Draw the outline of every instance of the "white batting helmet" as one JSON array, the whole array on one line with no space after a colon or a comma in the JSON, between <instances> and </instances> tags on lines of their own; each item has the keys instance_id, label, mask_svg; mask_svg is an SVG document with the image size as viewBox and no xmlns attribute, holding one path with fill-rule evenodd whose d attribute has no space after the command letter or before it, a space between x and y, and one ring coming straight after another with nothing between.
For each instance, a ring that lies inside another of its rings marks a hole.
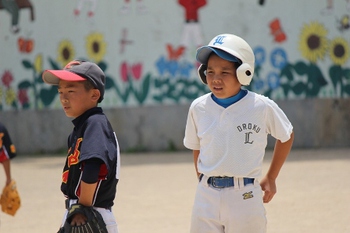
<instances>
[{"instance_id":1,"label":"white batting helmet","mask_svg":"<svg viewBox=\"0 0 350 233\"><path fill-rule=\"evenodd\" d=\"M201 80L204 84L207 84L205 72L209 56L212 52L216 53L219 57L232 62L237 62L240 64L236 71L236 75L239 82L243 85L249 85L252 79L254 72L254 67L255 59L253 51L247 42L241 38L235 35L231 34L220 34L215 37L211 40L207 46L203 46L197 49L196 60L202 64L198 69L198 73Z\"/></svg>"}]
</instances>

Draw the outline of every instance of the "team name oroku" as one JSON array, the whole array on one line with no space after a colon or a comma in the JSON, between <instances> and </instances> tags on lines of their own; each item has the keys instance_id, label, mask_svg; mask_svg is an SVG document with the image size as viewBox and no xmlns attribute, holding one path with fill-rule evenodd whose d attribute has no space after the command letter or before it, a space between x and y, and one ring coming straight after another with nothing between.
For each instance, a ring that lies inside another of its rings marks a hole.
<instances>
[{"instance_id":1,"label":"team name oroku","mask_svg":"<svg viewBox=\"0 0 350 233\"><path fill-rule=\"evenodd\" d=\"M260 130L260 126L259 128L256 124L248 123L249 124L244 123L238 126L237 127L238 131L241 132L246 130L250 130L256 132L257 134Z\"/></svg>"}]
</instances>

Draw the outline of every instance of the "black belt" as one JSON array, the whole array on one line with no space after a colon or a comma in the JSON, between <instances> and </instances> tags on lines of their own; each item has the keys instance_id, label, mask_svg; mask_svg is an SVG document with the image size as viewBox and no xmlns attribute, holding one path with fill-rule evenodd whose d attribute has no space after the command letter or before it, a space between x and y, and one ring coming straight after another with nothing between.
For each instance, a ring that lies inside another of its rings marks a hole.
<instances>
[{"instance_id":1,"label":"black belt","mask_svg":"<svg viewBox=\"0 0 350 233\"><path fill-rule=\"evenodd\" d=\"M69 198L65 200L65 208L68 209L70 208L70 201L73 200L77 200L75 199L69 199ZM104 208L111 211L113 209L110 207L106 207L108 208L104 207L101 207L93 206L99 208Z\"/></svg>"},{"instance_id":2,"label":"black belt","mask_svg":"<svg viewBox=\"0 0 350 233\"><path fill-rule=\"evenodd\" d=\"M186 20L186 23L198 23L198 20L190 19L192 20Z\"/></svg>"},{"instance_id":3,"label":"black belt","mask_svg":"<svg viewBox=\"0 0 350 233\"><path fill-rule=\"evenodd\" d=\"M234 177L209 177L207 181L208 184L216 188L222 188L231 187L235 185L234 182ZM244 186L245 186L248 184L254 184L254 178L243 178Z\"/></svg>"}]
</instances>

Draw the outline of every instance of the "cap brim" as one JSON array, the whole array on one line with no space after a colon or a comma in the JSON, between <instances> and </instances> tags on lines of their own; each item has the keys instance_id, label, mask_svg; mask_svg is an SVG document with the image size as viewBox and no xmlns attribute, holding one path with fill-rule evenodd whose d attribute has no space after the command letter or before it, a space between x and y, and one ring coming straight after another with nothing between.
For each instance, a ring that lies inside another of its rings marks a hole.
<instances>
[{"instance_id":1,"label":"cap brim","mask_svg":"<svg viewBox=\"0 0 350 233\"><path fill-rule=\"evenodd\" d=\"M196 57L197 61L201 63L206 65L208 61L209 55L213 52L217 55L223 59L227 60L231 62L240 62L240 60L236 57L222 50L208 46L202 46L197 50L197 54Z\"/></svg>"},{"instance_id":2,"label":"cap brim","mask_svg":"<svg viewBox=\"0 0 350 233\"><path fill-rule=\"evenodd\" d=\"M42 78L45 83L54 85L58 85L60 80L69 81L85 81L86 79L72 72L65 70L45 70L42 75Z\"/></svg>"}]
</instances>

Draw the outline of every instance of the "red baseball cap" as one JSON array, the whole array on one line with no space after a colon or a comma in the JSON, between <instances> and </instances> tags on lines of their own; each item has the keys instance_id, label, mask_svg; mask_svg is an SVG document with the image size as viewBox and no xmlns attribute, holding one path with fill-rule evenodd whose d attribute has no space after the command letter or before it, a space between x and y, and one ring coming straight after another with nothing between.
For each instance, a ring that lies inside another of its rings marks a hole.
<instances>
[{"instance_id":1,"label":"red baseball cap","mask_svg":"<svg viewBox=\"0 0 350 233\"><path fill-rule=\"evenodd\" d=\"M101 96L98 102L101 102L103 99L105 87L105 75L99 66L94 63L86 61L74 60L66 65L63 70L45 70L42 75L42 78L45 83L53 85L58 85L60 80L71 81L71 82L88 80L92 83L94 87L100 91Z\"/></svg>"}]
</instances>

